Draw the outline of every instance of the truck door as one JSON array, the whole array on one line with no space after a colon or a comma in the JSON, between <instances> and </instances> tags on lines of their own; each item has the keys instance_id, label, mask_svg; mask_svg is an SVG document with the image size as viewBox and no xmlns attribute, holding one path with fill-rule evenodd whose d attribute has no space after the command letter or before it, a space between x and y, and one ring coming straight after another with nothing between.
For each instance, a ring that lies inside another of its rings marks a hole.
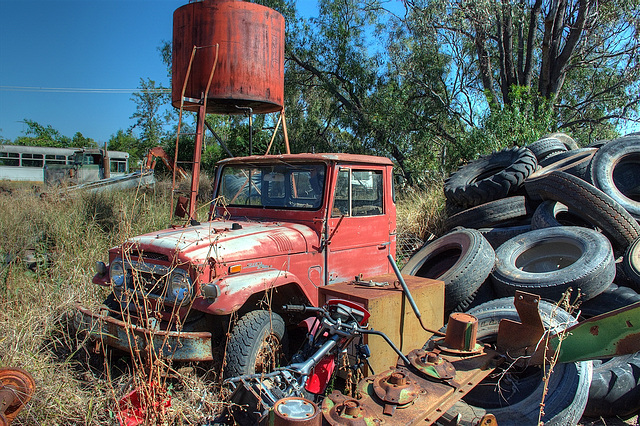
<instances>
[{"instance_id":1,"label":"truck door","mask_svg":"<svg viewBox=\"0 0 640 426\"><path fill-rule=\"evenodd\" d=\"M389 273L390 267L387 256L395 246L395 221L391 221L388 213L392 208L385 203L392 203L391 196L384 196L391 193L390 188L384 188L389 179L385 181L385 167L364 166L342 166L338 168L332 206L329 219L327 257L329 280L327 284L348 280L353 280L355 276L362 273L366 277Z\"/></svg>"}]
</instances>

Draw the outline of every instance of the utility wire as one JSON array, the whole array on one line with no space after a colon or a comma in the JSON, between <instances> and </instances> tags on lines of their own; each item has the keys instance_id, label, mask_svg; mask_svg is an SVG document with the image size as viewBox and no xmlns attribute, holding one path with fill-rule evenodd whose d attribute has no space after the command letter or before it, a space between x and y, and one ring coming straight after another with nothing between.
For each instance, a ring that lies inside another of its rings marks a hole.
<instances>
[{"instance_id":1,"label":"utility wire","mask_svg":"<svg viewBox=\"0 0 640 426\"><path fill-rule=\"evenodd\" d=\"M120 89L98 88L58 88L44 87L22 86L0 86L0 91L9 91L32 92L59 93L101 93L122 94L126 94L140 91L141 92L170 93L172 89L166 88L142 89L139 88L129 89L124 88Z\"/></svg>"}]
</instances>

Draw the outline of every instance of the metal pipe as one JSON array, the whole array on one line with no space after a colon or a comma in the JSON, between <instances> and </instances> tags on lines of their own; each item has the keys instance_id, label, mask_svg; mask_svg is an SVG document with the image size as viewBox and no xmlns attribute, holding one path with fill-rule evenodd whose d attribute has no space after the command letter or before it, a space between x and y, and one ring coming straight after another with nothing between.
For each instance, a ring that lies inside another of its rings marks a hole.
<instances>
[{"instance_id":1,"label":"metal pipe","mask_svg":"<svg viewBox=\"0 0 640 426\"><path fill-rule=\"evenodd\" d=\"M390 253L387 257L395 273L412 308L415 314L419 321L422 328L426 331L438 336L442 337L446 334L435 330L431 330L425 327L422 320L420 312L410 292L407 285L402 276L392 255Z\"/></svg>"}]
</instances>

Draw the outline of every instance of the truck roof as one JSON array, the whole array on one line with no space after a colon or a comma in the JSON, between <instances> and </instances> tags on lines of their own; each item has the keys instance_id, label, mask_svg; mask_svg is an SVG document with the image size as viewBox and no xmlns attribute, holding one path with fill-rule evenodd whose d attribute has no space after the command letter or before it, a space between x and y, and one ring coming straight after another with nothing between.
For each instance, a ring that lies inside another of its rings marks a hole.
<instances>
[{"instance_id":1,"label":"truck roof","mask_svg":"<svg viewBox=\"0 0 640 426\"><path fill-rule=\"evenodd\" d=\"M385 157L366 155L339 153L320 153L316 154L306 153L301 154L291 154L271 155L234 157L221 160L218 164L223 165L233 163L270 163L279 161L286 162L336 162L359 163L382 165L393 165L391 160Z\"/></svg>"}]
</instances>

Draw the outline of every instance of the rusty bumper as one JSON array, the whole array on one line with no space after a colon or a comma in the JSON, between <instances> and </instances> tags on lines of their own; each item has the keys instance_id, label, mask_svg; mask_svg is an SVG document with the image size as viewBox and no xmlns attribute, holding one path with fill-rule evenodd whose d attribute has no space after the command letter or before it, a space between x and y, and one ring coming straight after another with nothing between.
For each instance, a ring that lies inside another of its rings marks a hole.
<instances>
[{"instance_id":1,"label":"rusty bumper","mask_svg":"<svg viewBox=\"0 0 640 426\"><path fill-rule=\"evenodd\" d=\"M138 352L143 356L153 355L177 361L212 361L212 348L211 344L212 336L210 332L191 332L167 330L156 330L129 323L118 319L111 315L108 309L102 309L99 313L95 313L77 303L74 324L77 331L99 341L105 345L127 352Z\"/></svg>"}]
</instances>

